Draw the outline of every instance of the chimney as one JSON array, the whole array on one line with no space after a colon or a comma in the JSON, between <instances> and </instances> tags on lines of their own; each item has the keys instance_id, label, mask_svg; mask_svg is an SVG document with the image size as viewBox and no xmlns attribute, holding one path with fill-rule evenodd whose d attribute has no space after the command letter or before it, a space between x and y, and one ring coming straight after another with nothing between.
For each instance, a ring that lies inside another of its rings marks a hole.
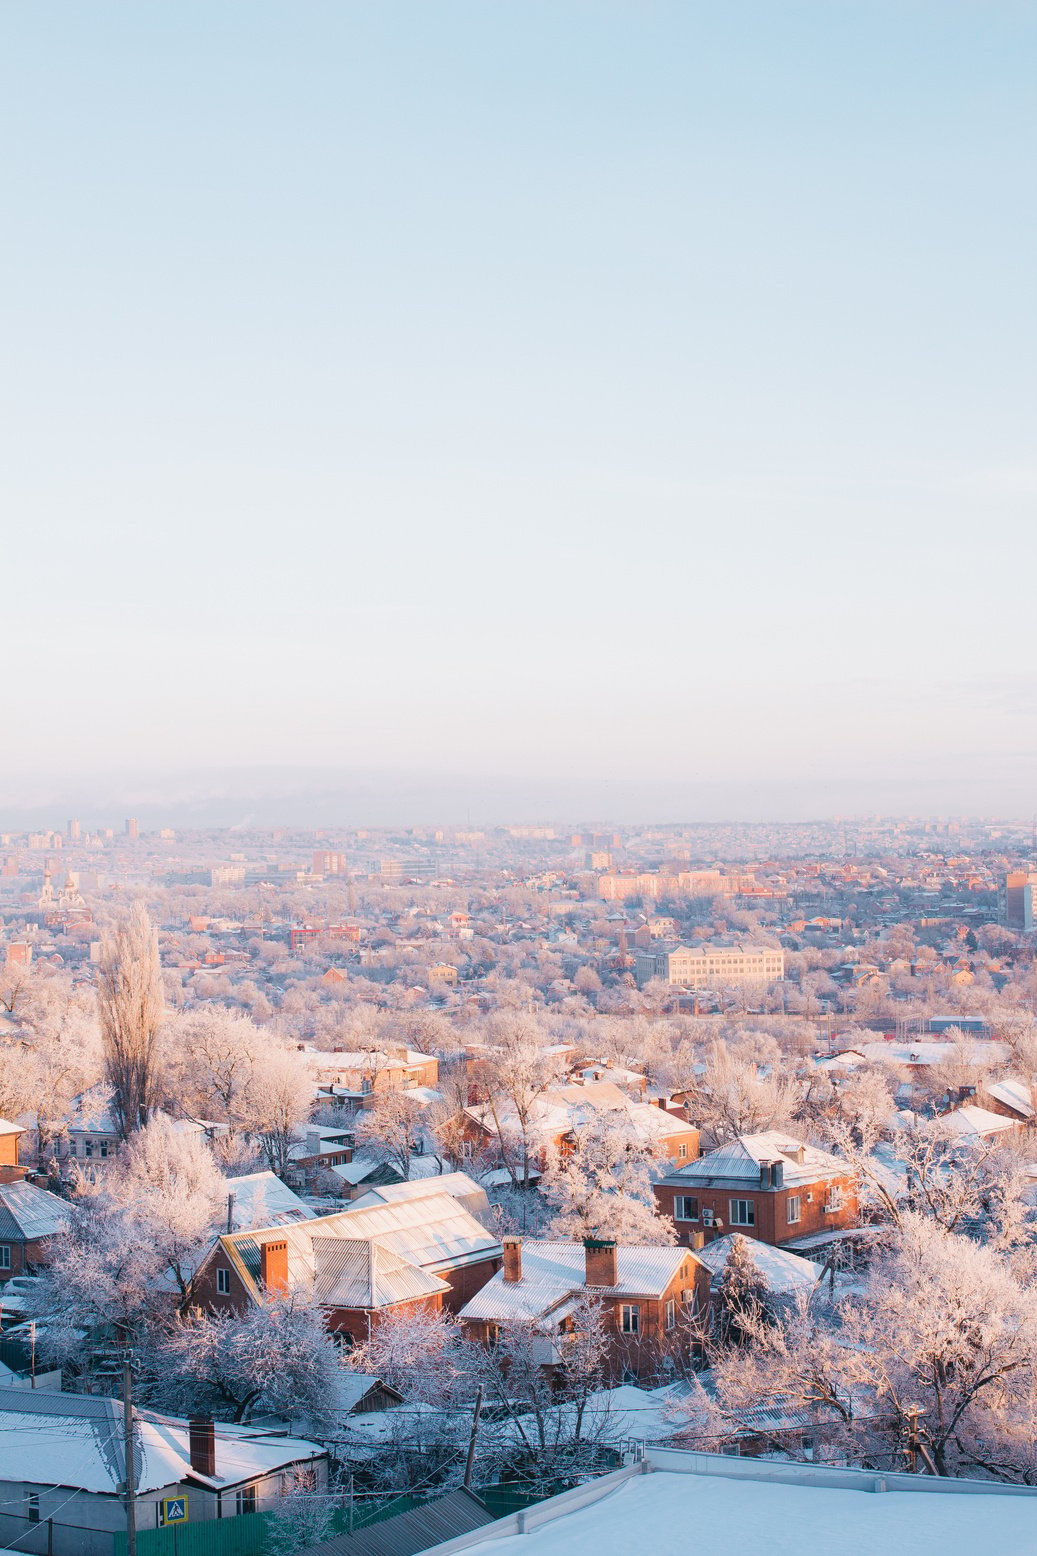
<instances>
[{"instance_id":1,"label":"chimney","mask_svg":"<svg viewBox=\"0 0 1037 1556\"><path fill-rule=\"evenodd\" d=\"M232 1234L234 1230L234 1214L235 1194L232 1192L227 1195L227 1207L226 1230L227 1234Z\"/></svg>"},{"instance_id":2,"label":"chimney","mask_svg":"<svg viewBox=\"0 0 1037 1556\"><path fill-rule=\"evenodd\" d=\"M288 1273L288 1244L286 1239L268 1241L261 1244L261 1280L265 1289L271 1293L287 1294L289 1288Z\"/></svg>"},{"instance_id":3,"label":"chimney","mask_svg":"<svg viewBox=\"0 0 1037 1556\"><path fill-rule=\"evenodd\" d=\"M503 1280L508 1283L516 1283L522 1280L522 1241L520 1237L514 1236L505 1236L502 1241L504 1259L503 1268Z\"/></svg>"},{"instance_id":4,"label":"chimney","mask_svg":"<svg viewBox=\"0 0 1037 1556\"><path fill-rule=\"evenodd\" d=\"M216 1474L215 1435L214 1423L211 1419L193 1418L189 1421L189 1454L191 1470L196 1473L213 1479Z\"/></svg>"},{"instance_id":5,"label":"chimney","mask_svg":"<svg viewBox=\"0 0 1037 1556\"><path fill-rule=\"evenodd\" d=\"M615 1287L618 1283L618 1259L616 1243L612 1240L596 1239L584 1239L585 1257L585 1285L589 1287Z\"/></svg>"}]
</instances>

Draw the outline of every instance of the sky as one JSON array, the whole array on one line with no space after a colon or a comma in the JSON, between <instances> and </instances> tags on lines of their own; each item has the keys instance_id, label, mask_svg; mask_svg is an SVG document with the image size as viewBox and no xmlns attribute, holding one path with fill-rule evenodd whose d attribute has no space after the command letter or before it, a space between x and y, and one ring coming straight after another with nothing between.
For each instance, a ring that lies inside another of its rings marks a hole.
<instances>
[{"instance_id":1,"label":"sky","mask_svg":"<svg viewBox=\"0 0 1037 1556\"><path fill-rule=\"evenodd\" d=\"M643 794L729 786L913 785L940 806L1028 812L1037 798L1037 659L1034 632L1037 364L1037 7L1008 0L606 0L134 1L0 0L0 296L0 488L6 797L137 773L154 783L209 771L383 772L567 795L613 783Z\"/></svg>"}]
</instances>

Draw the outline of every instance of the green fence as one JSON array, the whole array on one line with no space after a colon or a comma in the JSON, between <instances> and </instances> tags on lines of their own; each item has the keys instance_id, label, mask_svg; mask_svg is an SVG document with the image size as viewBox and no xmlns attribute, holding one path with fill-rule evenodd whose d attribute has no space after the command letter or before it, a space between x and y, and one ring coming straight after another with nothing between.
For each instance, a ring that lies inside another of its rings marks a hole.
<instances>
[{"instance_id":1,"label":"green fence","mask_svg":"<svg viewBox=\"0 0 1037 1556\"><path fill-rule=\"evenodd\" d=\"M266 1543L268 1514L253 1513L224 1518L181 1523L159 1528L139 1529L137 1535L137 1556L263 1556ZM360 1529L415 1508L442 1495L442 1489L423 1495L402 1494L397 1497L366 1500L362 1494L357 1496L351 1520L349 1510L341 1507L333 1515L327 1536ZM494 1517L504 1517L541 1499L518 1487L505 1484L479 1489L478 1493ZM128 1556L125 1532L116 1532L113 1543L113 1556Z\"/></svg>"}]
</instances>

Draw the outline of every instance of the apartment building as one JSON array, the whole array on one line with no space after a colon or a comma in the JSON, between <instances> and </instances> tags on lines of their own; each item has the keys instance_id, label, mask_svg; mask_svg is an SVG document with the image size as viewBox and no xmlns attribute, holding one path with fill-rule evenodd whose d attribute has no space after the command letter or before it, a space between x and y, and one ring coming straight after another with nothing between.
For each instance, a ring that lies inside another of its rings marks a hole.
<instances>
[{"instance_id":1,"label":"apartment building","mask_svg":"<svg viewBox=\"0 0 1037 1556\"><path fill-rule=\"evenodd\" d=\"M674 985L702 989L738 985L771 983L784 977L784 952L780 949L758 946L703 945L663 950L642 949L635 961L635 977L640 987L655 977Z\"/></svg>"}]
</instances>

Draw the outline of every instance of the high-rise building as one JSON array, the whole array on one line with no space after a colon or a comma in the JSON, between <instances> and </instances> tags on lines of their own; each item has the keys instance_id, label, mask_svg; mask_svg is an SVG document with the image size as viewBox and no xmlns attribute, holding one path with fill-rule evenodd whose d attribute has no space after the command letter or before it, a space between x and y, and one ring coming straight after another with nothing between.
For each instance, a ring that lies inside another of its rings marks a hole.
<instances>
[{"instance_id":1,"label":"high-rise building","mask_svg":"<svg viewBox=\"0 0 1037 1556\"><path fill-rule=\"evenodd\" d=\"M1014 871L1006 875L1001 895L1001 918L1007 927L1027 932L1037 929L1037 871Z\"/></svg>"},{"instance_id":2,"label":"high-rise building","mask_svg":"<svg viewBox=\"0 0 1037 1556\"><path fill-rule=\"evenodd\" d=\"M139 826L137 818L128 818L125 823L125 832L127 837L131 839L137 839L139 835Z\"/></svg>"},{"instance_id":3,"label":"high-rise building","mask_svg":"<svg viewBox=\"0 0 1037 1556\"><path fill-rule=\"evenodd\" d=\"M331 851L315 850L312 856L312 874L322 876L347 874L347 867L345 855L341 853Z\"/></svg>"},{"instance_id":4,"label":"high-rise building","mask_svg":"<svg viewBox=\"0 0 1037 1556\"><path fill-rule=\"evenodd\" d=\"M79 819L70 819L67 823L66 832L70 841L79 841L81 837L81 824Z\"/></svg>"}]
</instances>

